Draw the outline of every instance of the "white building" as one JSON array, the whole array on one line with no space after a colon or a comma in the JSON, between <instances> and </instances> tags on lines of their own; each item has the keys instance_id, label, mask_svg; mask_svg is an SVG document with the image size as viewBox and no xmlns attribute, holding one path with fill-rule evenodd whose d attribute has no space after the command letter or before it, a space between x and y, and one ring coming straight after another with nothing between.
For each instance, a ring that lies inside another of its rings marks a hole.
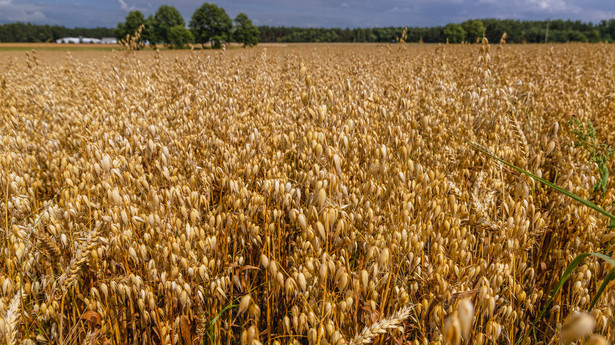
<instances>
[{"instance_id":1,"label":"white building","mask_svg":"<svg viewBox=\"0 0 615 345\"><path fill-rule=\"evenodd\" d=\"M94 38L74 37L64 37L66 38L61 38L57 40L56 39L56 43L69 43L78 44L82 43L97 44L101 44L104 42L100 39Z\"/></svg>"},{"instance_id":2,"label":"white building","mask_svg":"<svg viewBox=\"0 0 615 345\"><path fill-rule=\"evenodd\" d=\"M117 39L113 37L102 37L101 40L102 42L100 43L105 44L117 44Z\"/></svg>"}]
</instances>

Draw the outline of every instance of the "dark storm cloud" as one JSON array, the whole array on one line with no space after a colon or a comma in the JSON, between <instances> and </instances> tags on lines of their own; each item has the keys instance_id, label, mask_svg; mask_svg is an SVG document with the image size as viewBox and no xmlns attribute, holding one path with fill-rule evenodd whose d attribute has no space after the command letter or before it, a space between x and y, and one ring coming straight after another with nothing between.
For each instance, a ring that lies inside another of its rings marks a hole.
<instances>
[{"instance_id":1,"label":"dark storm cloud","mask_svg":"<svg viewBox=\"0 0 615 345\"><path fill-rule=\"evenodd\" d=\"M550 18L568 19L597 22L604 19L615 18L615 1L597 0L576 1L570 0L527 0L511 1L489 0L399 0L382 1L372 0L314 0L310 1L288 0L228 0L224 1L211 1L224 8L232 18L240 12L246 12L257 25L316 27L432 26L474 18L505 18L539 20ZM18 0L0 0L0 23L18 21L88 27L102 26L113 27L124 18L129 11L139 9L146 15L153 14L160 5L167 4L175 6L183 15L187 23L196 8L202 5L203 1L185 0L170 1L122 0L56 0L40 1Z\"/></svg>"}]
</instances>

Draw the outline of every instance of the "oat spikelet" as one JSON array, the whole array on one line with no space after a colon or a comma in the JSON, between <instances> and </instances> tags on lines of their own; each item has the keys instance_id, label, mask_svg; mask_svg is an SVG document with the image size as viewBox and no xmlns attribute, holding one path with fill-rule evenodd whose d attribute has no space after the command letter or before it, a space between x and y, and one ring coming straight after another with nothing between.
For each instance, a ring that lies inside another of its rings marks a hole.
<instances>
[{"instance_id":1,"label":"oat spikelet","mask_svg":"<svg viewBox=\"0 0 615 345\"><path fill-rule=\"evenodd\" d=\"M88 331L82 343L84 345L90 345L95 344L99 333L99 331L91 332L93 331Z\"/></svg>"},{"instance_id":2,"label":"oat spikelet","mask_svg":"<svg viewBox=\"0 0 615 345\"><path fill-rule=\"evenodd\" d=\"M587 313L583 312L581 313L575 313L568 318L564 323L560 332L560 338L563 343L569 343L576 340L584 337L592 333L595 327L596 323L593 317Z\"/></svg>"},{"instance_id":3,"label":"oat spikelet","mask_svg":"<svg viewBox=\"0 0 615 345\"><path fill-rule=\"evenodd\" d=\"M414 305L409 305L397 311L388 318L384 319L366 327L349 342L350 345L366 344L371 343L376 336L385 334L391 330L401 328L400 324L410 316L410 312L414 309Z\"/></svg>"},{"instance_id":4,"label":"oat spikelet","mask_svg":"<svg viewBox=\"0 0 615 345\"><path fill-rule=\"evenodd\" d=\"M508 33L504 32L500 39L499 43L501 44L499 45L504 45L506 44L507 34Z\"/></svg>"},{"instance_id":5,"label":"oat spikelet","mask_svg":"<svg viewBox=\"0 0 615 345\"><path fill-rule=\"evenodd\" d=\"M445 324L443 331L444 344L455 345L459 345L461 342L462 325L457 315L455 314L448 318Z\"/></svg>"},{"instance_id":6,"label":"oat spikelet","mask_svg":"<svg viewBox=\"0 0 615 345\"><path fill-rule=\"evenodd\" d=\"M463 336L464 340L468 340L470 333L472 329L474 314L474 307L470 299L467 298L460 301L458 307L458 315Z\"/></svg>"}]
</instances>

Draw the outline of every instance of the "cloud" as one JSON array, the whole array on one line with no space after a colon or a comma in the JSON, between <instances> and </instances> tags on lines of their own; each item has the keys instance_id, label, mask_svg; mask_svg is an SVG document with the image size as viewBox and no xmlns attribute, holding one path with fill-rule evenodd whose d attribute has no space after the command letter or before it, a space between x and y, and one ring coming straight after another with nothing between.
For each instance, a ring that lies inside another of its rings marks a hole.
<instances>
[{"instance_id":1,"label":"cloud","mask_svg":"<svg viewBox=\"0 0 615 345\"><path fill-rule=\"evenodd\" d=\"M540 11L555 12L561 12L575 10L579 9L576 6L567 4L565 0L529 0L526 1L528 8L533 9Z\"/></svg>"},{"instance_id":2,"label":"cloud","mask_svg":"<svg viewBox=\"0 0 615 345\"><path fill-rule=\"evenodd\" d=\"M443 25L453 22L459 23L469 19L494 18L507 18L523 20L567 19L597 22L601 20L615 18L615 1L597 0L583 0L582 4L577 0L522 0L512 1L490 0L391 0L387 1L355 0L212 0L216 4L225 9L231 18L242 12L247 13L254 23L261 25L315 27L375 27L400 26L421 27ZM70 27L80 26L91 27L101 26L114 27L125 18L127 12L139 9L146 15L153 14L161 4L172 3L180 12L187 22L195 10L204 0L123 0L111 1L89 0L0 0L0 23L20 21L29 21L35 23L64 25Z\"/></svg>"},{"instance_id":3,"label":"cloud","mask_svg":"<svg viewBox=\"0 0 615 345\"><path fill-rule=\"evenodd\" d=\"M47 18L40 7L40 6L33 4L22 3L16 4L13 3L12 0L0 0L0 22L44 22Z\"/></svg>"},{"instance_id":4,"label":"cloud","mask_svg":"<svg viewBox=\"0 0 615 345\"><path fill-rule=\"evenodd\" d=\"M607 20L615 18L615 11L597 11L592 10L588 11L588 17L590 21L597 22L603 20Z\"/></svg>"},{"instance_id":5,"label":"cloud","mask_svg":"<svg viewBox=\"0 0 615 345\"><path fill-rule=\"evenodd\" d=\"M123 10L127 12L128 12L132 11L136 9L134 6L130 6L123 0L118 0L122 9Z\"/></svg>"}]
</instances>

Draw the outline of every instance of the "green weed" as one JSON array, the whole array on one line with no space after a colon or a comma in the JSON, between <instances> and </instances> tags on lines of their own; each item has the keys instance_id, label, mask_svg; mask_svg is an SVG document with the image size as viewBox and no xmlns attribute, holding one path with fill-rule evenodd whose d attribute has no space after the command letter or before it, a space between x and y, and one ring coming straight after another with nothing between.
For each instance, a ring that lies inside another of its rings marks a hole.
<instances>
[{"instance_id":1,"label":"green weed","mask_svg":"<svg viewBox=\"0 0 615 345\"><path fill-rule=\"evenodd\" d=\"M600 191L604 194L607 190L609 174L608 164L615 153L615 148L598 141L595 128L589 119L584 125L578 118L573 117L568 124L571 128L571 132L575 136L574 147L581 147L585 149L589 155L590 161L595 163L598 167L600 176L593 188L594 193Z\"/></svg>"}]
</instances>

